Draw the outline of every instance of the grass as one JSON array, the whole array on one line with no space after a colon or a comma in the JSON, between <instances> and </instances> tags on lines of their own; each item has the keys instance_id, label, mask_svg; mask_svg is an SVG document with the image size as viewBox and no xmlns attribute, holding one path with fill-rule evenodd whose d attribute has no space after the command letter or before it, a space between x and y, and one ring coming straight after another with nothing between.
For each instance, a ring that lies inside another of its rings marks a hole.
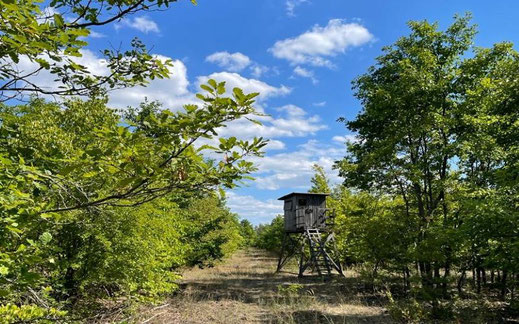
<instances>
[{"instance_id":1,"label":"grass","mask_svg":"<svg viewBox=\"0 0 519 324\"><path fill-rule=\"evenodd\" d=\"M277 259L265 251L250 249L236 254L226 261L212 268L200 269L189 269L184 272L180 290L163 305L141 309L138 314L128 319L129 322L152 323L393 323L383 306L387 301L384 296L377 295L362 286L352 273L347 273L346 278L335 276L324 278L313 276L298 278L295 264L287 266L288 272L275 273Z\"/></svg>"}]
</instances>

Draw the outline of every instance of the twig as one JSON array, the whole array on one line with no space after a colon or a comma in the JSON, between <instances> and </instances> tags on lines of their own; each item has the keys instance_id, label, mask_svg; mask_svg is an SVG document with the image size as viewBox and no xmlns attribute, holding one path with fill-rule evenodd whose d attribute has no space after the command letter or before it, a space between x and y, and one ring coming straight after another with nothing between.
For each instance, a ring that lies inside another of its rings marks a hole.
<instances>
[{"instance_id":1,"label":"twig","mask_svg":"<svg viewBox=\"0 0 519 324\"><path fill-rule=\"evenodd\" d=\"M165 311L154 315L146 320L140 323L143 324L147 323L156 317L163 314L167 312L168 311Z\"/></svg>"}]
</instances>

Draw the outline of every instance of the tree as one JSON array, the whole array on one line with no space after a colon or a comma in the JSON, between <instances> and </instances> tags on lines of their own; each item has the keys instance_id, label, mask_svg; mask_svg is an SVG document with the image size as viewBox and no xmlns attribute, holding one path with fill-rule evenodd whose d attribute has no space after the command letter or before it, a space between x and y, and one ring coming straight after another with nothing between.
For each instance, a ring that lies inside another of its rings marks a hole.
<instances>
[{"instance_id":1,"label":"tree","mask_svg":"<svg viewBox=\"0 0 519 324\"><path fill-rule=\"evenodd\" d=\"M283 216L279 215L272 220L270 224L266 224L258 226L256 230L257 234L257 239L255 243L256 247L279 253L281 252L282 242L284 234L284 220Z\"/></svg>"},{"instance_id":2,"label":"tree","mask_svg":"<svg viewBox=\"0 0 519 324\"><path fill-rule=\"evenodd\" d=\"M38 197L45 206L41 208L40 213L52 213L110 205L128 207L138 205L174 191L206 192L219 186L234 187L236 181L243 179L243 175L254 171L252 163L243 159L250 155L261 155L260 150L267 142L260 138L249 141L220 138L218 147L205 145L195 148L194 143L202 138L211 139L216 134L215 130L228 122L254 112L252 105L255 94L244 95L239 89L234 89L233 99L219 96L225 91L224 84L209 80L210 86L203 85L209 95L198 97L205 102L205 106L187 105L184 111L173 113L167 109L153 114L144 108L133 116L127 122L127 126L121 125L115 112L105 106L105 101L96 99L86 102L75 100L66 103L67 109L61 109L58 105L37 101L28 106L12 107L3 107L0 114L2 136L1 141L6 153L13 158L22 157L27 164L40 166L41 172L31 172L30 177L37 178L41 188L47 192ZM221 161L203 158L201 153L211 150L222 157ZM84 122L96 125L93 129L84 128Z\"/></svg>"},{"instance_id":3,"label":"tree","mask_svg":"<svg viewBox=\"0 0 519 324\"><path fill-rule=\"evenodd\" d=\"M309 192L316 193L329 193L330 191L329 181L324 170L320 165L314 164L312 169L316 172L315 173L311 180L312 185L309 191Z\"/></svg>"},{"instance_id":4,"label":"tree","mask_svg":"<svg viewBox=\"0 0 519 324\"><path fill-rule=\"evenodd\" d=\"M336 164L346 187L368 191L378 197L377 204L393 205L391 214L377 213L382 216L364 215L361 223L347 217L340 226L346 241L351 243L350 251L356 251L358 260L392 259L384 266L401 265L408 274L413 262L421 279L422 293L437 306L438 298L450 296L449 286L453 269L458 271L457 289L461 293L468 270L473 270L476 292L480 293L488 270L499 272L501 296L505 298L510 274L518 271L518 251L519 215L517 211L518 166L517 125L519 55L508 42L497 44L490 48L471 48L475 30L469 23L469 16L459 18L445 31L439 31L437 25L424 22L410 22L411 34L384 48L384 54L377 59L377 64L354 81L355 94L364 107L354 121L344 121L349 129L358 133L359 141L348 145L348 155ZM368 249L402 232L402 238L394 250L381 247ZM375 232L371 226L383 228Z\"/></svg>"},{"instance_id":5,"label":"tree","mask_svg":"<svg viewBox=\"0 0 519 324\"><path fill-rule=\"evenodd\" d=\"M241 244L238 218L223 206L204 199L198 209L192 201L212 196L217 189L234 187L256 169L248 157L262 155L261 149L267 142L260 137L249 140L217 137L217 129L232 120L254 114L253 103L256 94L244 94L236 88L232 97L221 97L225 90L224 84L210 80L208 85L202 85L208 95L199 95L203 106L187 105L183 111L158 110L156 103L144 103L141 108L128 112L126 121L114 110L106 106L106 99L68 100L63 105L35 99L28 104L15 106L0 105L0 268L0 300L23 304L29 288L38 292L50 285L61 299L75 296L82 288L106 284L114 265L124 266L132 274L122 277L114 276L113 284L132 292L138 287L148 287L150 292L165 292L157 286L150 286L152 281L163 283L164 289L173 285L169 271L183 262L203 264L227 255ZM167 211L176 212L175 205L201 215L190 222L196 226L175 230L165 226L165 221L178 222L178 217L160 217ZM124 254L133 251L137 257L147 245L146 264ZM165 252L188 251L194 248L188 256L162 258ZM188 247L178 246L178 232L191 237ZM158 234L161 227L168 244L154 238L151 228ZM108 268L93 275L92 269L102 264ZM196 145L202 138L217 145ZM149 243L141 243L149 236Z\"/></svg>"},{"instance_id":6,"label":"tree","mask_svg":"<svg viewBox=\"0 0 519 324\"><path fill-rule=\"evenodd\" d=\"M518 75L519 63L519 55L511 43L499 43L490 48L478 48L473 58L465 60L462 66L463 89L462 104L464 114L459 126L460 158L459 169L465 176L462 180L463 189L460 193L462 202L460 209L464 220L461 228L466 239L466 249L471 252L463 259L463 269L475 269L477 285L477 290L481 291L481 282L486 270L503 272L500 285L502 298L507 290L507 278L510 273L517 273L519 269L518 251L519 215L517 208L519 163L519 148L517 140L519 134L518 115L519 98L517 94L519 87Z\"/></svg>"},{"instance_id":7,"label":"tree","mask_svg":"<svg viewBox=\"0 0 519 324\"><path fill-rule=\"evenodd\" d=\"M0 0L0 102L14 98L21 99L26 94L67 95L88 95L101 93L107 90L137 85L145 85L149 79L168 77L171 61L163 61L151 55L143 44L137 38L132 41L131 48L125 51L107 49L102 52L109 72L105 75L92 73L87 67L78 63L77 58L82 57L82 50L89 44L83 39L90 34L93 28L115 22L139 11L167 8L174 0L132 0L128 1L118 0L113 1L99 0L82 1L76 0L54 0L49 3L49 7L43 9L40 1L32 0ZM49 72L60 84L59 88L34 82L34 76L45 71Z\"/></svg>"},{"instance_id":8,"label":"tree","mask_svg":"<svg viewBox=\"0 0 519 324\"><path fill-rule=\"evenodd\" d=\"M253 226L252 225L247 219L243 219L240 223L240 233L244 240L244 246L248 247L252 245L255 242L256 238L256 233Z\"/></svg>"},{"instance_id":9,"label":"tree","mask_svg":"<svg viewBox=\"0 0 519 324\"><path fill-rule=\"evenodd\" d=\"M456 131L457 115L460 108L458 98L460 83L459 77L461 59L472 43L475 30L469 23L470 16L456 18L455 22L444 32L438 30L438 25L426 21L409 23L411 34L398 40L395 44L384 48L384 55L377 58L377 65L370 68L367 73L354 80L355 95L362 102L363 110L354 120L346 122L347 127L358 134L360 141L348 145L349 154L338 166L347 186L399 194L405 202L407 218L417 217L419 224L417 235L416 257L423 281L423 286L433 287L433 273L438 280L440 266L444 266L444 278L450 274L452 242L439 240L447 238L439 232L453 226L454 220L451 215L448 195L451 182L455 180L455 173L451 172L451 162L456 154Z\"/></svg>"}]
</instances>

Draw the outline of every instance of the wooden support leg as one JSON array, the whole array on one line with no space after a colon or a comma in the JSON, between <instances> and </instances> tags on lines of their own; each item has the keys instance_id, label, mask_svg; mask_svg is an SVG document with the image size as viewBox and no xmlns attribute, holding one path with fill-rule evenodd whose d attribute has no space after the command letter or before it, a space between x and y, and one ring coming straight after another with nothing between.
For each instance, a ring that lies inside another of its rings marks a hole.
<instances>
[{"instance_id":1,"label":"wooden support leg","mask_svg":"<svg viewBox=\"0 0 519 324\"><path fill-rule=\"evenodd\" d=\"M286 247L288 236L288 235L286 232L283 237L282 247L281 250L278 262L276 273L280 271L282 267L284 262L283 261L283 257Z\"/></svg>"},{"instance_id":2,"label":"wooden support leg","mask_svg":"<svg viewBox=\"0 0 519 324\"><path fill-rule=\"evenodd\" d=\"M303 273L306 267L305 262L305 257L304 259L305 253L305 242L304 237L301 244L301 252L299 264L299 272L298 277L301 278L303 277Z\"/></svg>"}]
</instances>

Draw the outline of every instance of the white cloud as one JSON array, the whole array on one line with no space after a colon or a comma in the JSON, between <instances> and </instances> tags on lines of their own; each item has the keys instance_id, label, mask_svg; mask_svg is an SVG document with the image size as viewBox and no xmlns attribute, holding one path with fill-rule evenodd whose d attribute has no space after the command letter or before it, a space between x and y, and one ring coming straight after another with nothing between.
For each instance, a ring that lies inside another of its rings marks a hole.
<instances>
[{"instance_id":1,"label":"white cloud","mask_svg":"<svg viewBox=\"0 0 519 324\"><path fill-rule=\"evenodd\" d=\"M277 111L286 112L286 113L288 116L298 118L306 115L306 112L301 108L295 105L290 104L278 108L276 109Z\"/></svg>"},{"instance_id":2,"label":"white cloud","mask_svg":"<svg viewBox=\"0 0 519 324\"><path fill-rule=\"evenodd\" d=\"M251 64L250 58L243 54L238 52L234 53L224 52L216 52L206 57L206 61L209 62L214 63L221 67L226 69L232 72L238 72L242 70Z\"/></svg>"},{"instance_id":3,"label":"white cloud","mask_svg":"<svg viewBox=\"0 0 519 324\"><path fill-rule=\"evenodd\" d=\"M305 143L298 146L297 150L290 152L285 152L266 156L262 158L254 159L254 161L259 170L254 176L256 177L255 186L260 189L273 190L283 189L292 190L307 190L310 186L310 180L314 173L313 166L315 164L322 166L328 175L332 183L339 183L340 179L337 171L332 169L335 161L341 159L345 153L345 148L341 145L321 143L315 140L310 140Z\"/></svg>"},{"instance_id":4,"label":"white cloud","mask_svg":"<svg viewBox=\"0 0 519 324\"><path fill-rule=\"evenodd\" d=\"M155 57L164 60L171 59L174 66L170 68L170 79L152 79L145 87L139 86L109 91L109 105L115 108L124 108L128 106L136 106L147 98L149 100L156 100L162 102L165 109L176 110L189 103L199 103L195 97L195 93L191 89L192 85L187 77L187 67L182 61L157 54ZM260 103L272 97L288 95L292 90L284 85L276 87L259 80L246 78L236 73L220 72L205 76L199 76L194 84L198 93L200 83L206 83L210 77L219 81L226 81L226 86L229 93L235 87L242 88L245 93L258 92L261 94L257 97L258 105L258 111L262 111ZM82 57L74 58L75 62L84 66L94 75L108 75L109 71L106 60L89 50L81 50ZM30 81L36 83L46 90L57 90L60 84L54 81L55 76L44 70L28 79ZM22 56L17 67L21 74L32 72L38 68L37 64Z\"/></svg>"},{"instance_id":5,"label":"white cloud","mask_svg":"<svg viewBox=\"0 0 519 324\"><path fill-rule=\"evenodd\" d=\"M125 108L128 106L137 106L147 98L150 101L158 101L162 103L164 108L172 110L179 110L184 104L197 103L193 93L189 91L189 81L187 77L187 69L184 63L179 60L172 60L173 66L169 68L170 71L168 79L158 79L152 80L146 87L138 86L112 91L109 96L109 104L114 107L119 108ZM171 58L160 56L155 56L163 61Z\"/></svg>"},{"instance_id":6,"label":"white cloud","mask_svg":"<svg viewBox=\"0 0 519 324\"><path fill-rule=\"evenodd\" d=\"M275 57L288 60L292 65L303 64L308 64L316 66L334 66L328 58L344 52L349 48L363 45L372 40L373 36L365 27L357 23L347 23L340 19L333 19L328 22L327 26L323 27L316 25L310 30L296 37L278 41L269 50Z\"/></svg>"},{"instance_id":7,"label":"white cloud","mask_svg":"<svg viewBox=\"0 0 519 324\"><path fill-rule=\"evenodd\" d=\"M275 118L271 116L266 116L261 119L262 125L252 124L249 121L242 119L234 121L225 127L217 130L220 136L234 136L244 138L251 138L256 136L271 139L285 137L302 137L314 134L319 131L328 128L321 121L320 117L316 115L310 116L301 108L293 105L288 105L275 109L283 114Z\"/></svg>"},{"instance_id":8,"label":"white cloud","mask_svg":"<svg viewBox=\"0 0 519 324\"><path fill-rule=\"evenodd\" d=\"M326 105L326 101L320 101L322 102L318 102L311 104L314 106L318 107L322 107Z\"/></svg>"},{"instance_id":9,"label":"white cloud","mask_svg":"<svg viewBox=\"0 0 519 324\"><path fill-rule=\"evenodd\" d=\"M89 37L94 38L102 38L106 37L106 35L102 33L97 32L92 30L90 30L90 32Z\"/></svg>"},{"instance_id":10,"label":"white cloud","mask_svg":"<svg viewBox=\"0 0 519 324\"><path fill-rule=\"evenodd\" d=\"M233 53L224 51L220 52L216 52L206 57L206 61L216 64L227 71L232 72L239 72L243 70L248 67L252 76L256 78L260 78L263 75L271 70L270 68L264 65L257 63L252 60L247 56L239 52Z\"/></svg>"},{"instance_id":11,"label":"white cloud","mask_svg":"<svg viewBox=\"0 0 519 324\"><path fill-rule=\"evenodd\" d=\"M356 135L352 134L347 134L349 135L341 136L333 136L332 140L339 143L344 144L349 142L354 143L359 141L359 139Z\"/></svg>"},{"instance_id":12,"label":"white cloud","mask_svg":"<svg viewBox=\"0 0 519 324\"><path fill-rule=\"evenodd\" d=\"M231 191L226 193L226 205L234 212L238 214L243 218L250 220L253 224L266 223L270 222L276 215L283 213L283 203L274 199L269 199L265 201L259 200L249 195L239 195Z\"/></svg>"},{"instance_id":13,"label":"white cloud","mask_svg":"<svg viewBox=\"0 0 519 324\"><path fill-rule=\"evenodd\" d=\"M160 30L156 22L145 16L140 16L142 17L129 18L121 20L121 22L114 25L117 30L124 26L138 30L146 34L150 32L159 33Z\"/></svg>"},{"instance_id":14,"label":"white cloud","mask_svg":"<svg viewBox=\"0 0 519 324\"><path fill-rule=\"evenodd\" d=\"M307 0L286 0L285 4L286 8L286 14L291 17L294 17L295 15L295 11L296 7L304 3L306 3L309 1Z\"/></svg>"},{"instance_id":15,"label":"white cloud","mask_svg":"<svg viewBox=\"0 0 519 324\"><path fill-rule=\"evenodd\" d=\"M109 94L109 106L116 108L125 108L128 106L138 106L146 97L150 100L157 100L163 103L165 108L173 110L177 110L184 104L195 102L194 94L189 91L189 82L187 78L187 69L182 61L172 59L173 67L170 67L170 79L156 79L151 81L146 87L138 86L110 91ZM109 71L106 60L89 50L81 50L82 57L74 58L75 62L84 66L93 74L98 75L108 75ZM54 81L55 76L44 70L36 75L29 78L29 81L39 85L46 90L57 90L60 84ZM22 56L20 62L17 67L22 72L26 73L37 69L37 65L26 58ZM159 55L154 56L163 61L171 58Z\"/></svg>"},{"instance_id":16,"label":"white cloud","mask_svg":"<svg viewBox=\"0 0 519 324\"><path fill-rule=\"evenodd\" d=\"M266 66L258 64L255 64L250 67L250 68L252 72L251 73L254 77L258 78L269 71L270 71L270 68Z\"/></svg>"},{"instance_id":17,"label":"white cloud","mask_svg":"<svg viewBox=\"0 0 519 324\"><path fill-rule=\"evenodd\" d=\"M241 88L246 93L258 92L259 96L256 98L260 101L271 97L282 96L289 94L291 89L283 85L276 87L256 79L249 79L242 76L240 74L227 72L219 72L217 73L213 73L207 76L200 76L196 79L198 85L206 83L209 79L213 79L219 82L226 81L226 88L229 92L236 87Z\"/></svg>"},{"instance_id":18,"label":"white cloud","mask_svg":"<svg viewBox=\"0 0 519 324\"><path fill-rule=\"evenodd\" d=\"M270 139L266 147L264 148L268 151L273 150L281 150L286 148L284 147L286 147L284 142L278 140L274 140Z\"/></svg>"},{"instance_id":19,"label":"white cloud","mask_svg":"<svg viewBox=\"0 0 519 324\"><path fill-rule=\"evenodd\" d=\"M312 82L313 84L317 84L318 82L318 81L314 76L314 72L310 70L303 68L299 66L296 66L293 71L295 75L297 75L306 78L308 78L313 81Z\"/></svg>"}]
</instances>

